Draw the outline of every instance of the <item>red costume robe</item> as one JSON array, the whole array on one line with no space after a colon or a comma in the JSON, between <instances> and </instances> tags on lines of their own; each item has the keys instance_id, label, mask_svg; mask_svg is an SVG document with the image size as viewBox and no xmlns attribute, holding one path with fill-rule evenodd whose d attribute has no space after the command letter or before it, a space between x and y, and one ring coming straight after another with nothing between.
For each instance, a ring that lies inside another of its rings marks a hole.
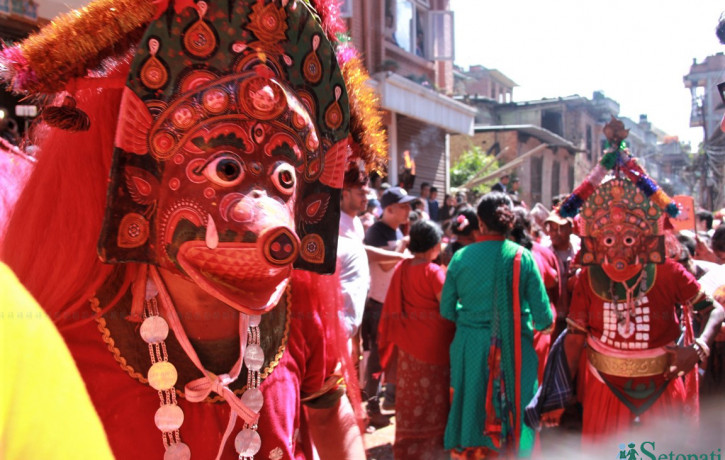
<instances>
[{"instance_id":1,"label":"red costume robe","mask_svg":"<svg viewBox=\"0 0 725 460\"><path fill-rule=\"evenodd\" d=\"M662 264L649 267L651 273L647 288L635 298L635 307L630 326L624 326L617 320L617 311L623 311L624 302L613 303L606 291L600 267L585 267L578 279L573 295L569 317L576 325L588 331L590 343L594 339L602 350L608 350L613 356L623 351L645 353L659 347L674 344L681 332L676 309L677 304L683 305L699 296L700 287L696 279L676 262L668 259ZM608 377L609 383L632 390L643 398L637 399L626 393L624 398L618 398L593 367L588 362L579 374L585 377L578 387L582 391L583 419L583 433L585 442L603 441L611 435L631 429L635 416L631 408L649 406L639 417L643 424L663 416L671 417L682 414L685 401L685 389L682 379L674 378L667 383L660 375L642 379L619 377ZM655 386L664 386L654 392Z\"/></svg>"},{"instance_id":2,"label":"red costume robe","mask_svg":"<svg viewBox=\"0 0 725 460\"><path fill-rule=\"evenodd\" d=\"M311 448L301 425L302 398L306 396L319 400L327 397L327 403L338 401L337 380L333 375L337 361L329 328L325 328L320 298L310 286L308 278L311 274L295 271L292 282L292 302L287 314L288 332L284 350L274 370L263 380L260 388L264 396L264 405L261 410L258 430L263 444L256 458L271 459L310 459ZM124 359L124 344L143 344L141 337L102 336L103 324L91 323L66 331L64 335L88 388L89 393L106 431L114 455L119 459L162 459L164 455L161 433L154 423L154 415L159 406L159 394L146 383L139 382L139 377L146 377L144 372L134 374ZM229 419L230 407L224 402L210 402L192 403L179 396L178 403L184 413L184 421L180 429L181 440L190 447L193 459L214 459ZM221 459L238 459L234 446L234 437L242 429L243 421L237 418L235 428L226 444ZM169 349L169 361L178 368L181 380L188 363L174 354L171 332L167 341ZM243 370L239 380L244 383L247 372ZM104 316L119 315L115 308Z\"/></svg>"}]
</instances>

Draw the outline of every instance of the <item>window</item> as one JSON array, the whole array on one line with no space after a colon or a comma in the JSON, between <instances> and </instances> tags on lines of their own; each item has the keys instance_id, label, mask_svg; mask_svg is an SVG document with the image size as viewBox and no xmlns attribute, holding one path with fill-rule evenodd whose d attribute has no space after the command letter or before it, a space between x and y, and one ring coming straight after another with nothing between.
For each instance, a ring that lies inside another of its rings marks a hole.
<instances>
[{"instance_id":1,"label":"window","mask_svg":"<svg viewBox=\"0 0 725 460\"><path fill-rule=\"evenodd\" d=\"M530 161L531 172L530 170L531 177L531 188L532 200L535 202L541 202L542 198L542 188L543 182L542 178L543 168L543 157L534 157Z\"/></svg>"},{"instance_id":2,"label":"window","mask_svg":"<svg viewBox=\"0 0 725 460\"><path fill-rule=\"evenodd\" d=\"M339 6L340 13L340 17L345 18L349 18L353 16L353 0L341 0Z\"/></svg>"},{"instance_id":3,"label":"window","mask_svg":"<svg viewBox=\"0 0 725 460\"><path fill-rule=\"evenodd\" d=\"M542 122L542 128L546 129L560 136L563 136L563 121L562 114L557 111L552 111L546 110L542 112L541 124Z\"/></svg>"},{"instance_id":4,"label":"window","mask_svg":"<svg viewBox=\"0 0 725 460\"><path fill-rule=\"evenodd\" d=\"M552 197L556 196L560 194L560 162L555 160L552 165L551 182L551 191Z\"/></svg>"},{"instance_id":5,"label":"window","mask_svg":"<svg viewBox=\"0 0 725 460\"><path fill-rule=\"evenodd\" d=\"M574 183L575 179L575 170L573 165L568 166L568 181L567 190L573 190L575 185Z\"/></svg>"},{"instance_id":6,"label":"window","mask_svg":"<svg viewBox=\"0 0 725 460\"><path fill-rule=\"evenodd\" d=\"M586 128L586 145L585 147L587 151L587 156L590 161L592 160L593 151L592 150L593 146L593 142L592 131L591 125L587 125Z\"/></svg>"},{"instance_id":7,"label":"window","mask_svg":"<svg viewBox=\"0 0 725 460\"><path fill-rule=\"evenodd\" d=\"M454 35L454 19L452 11L429 11L430 30L431 40L429 40L431 53L429 57L434 60L448 60L453 61L455 57Z\"/></svg>"},{"instance_id":8,"label":"window","mask_svg":"<svg viewBox=\"0 0 725 460\"><path fill-rule=\"evenodd\" d=\"M453 60L454 54L453 32L454 28L452 11L430 11L430 0L386 0L386 19L387 39L409 52L423 58L433 60Z\"/></svg>"},{"instance_id":9,"label":"window","mask_svg":"<svg viewBox=\"0 0 725 460\"><path fill-rule=\"evenodd\" d=\"M407 51L412 52L414 51L413 46L414 46L413 37L414 23L415 17L413 4L408 0L395 0L394 25L394 40L396 44Z\"/></svg>"},{"instance_id":10,"label":"window","mask_svg":"<svg viewBox=\"0 0 725 460\"><path fill-rule=\"evenodd\" d=\"M37 19L37 12L38 4L33 0L10 0L8 9L8 0L0 1L0 12L10 13L32 19Z\"/></svg>"}]
</instances>

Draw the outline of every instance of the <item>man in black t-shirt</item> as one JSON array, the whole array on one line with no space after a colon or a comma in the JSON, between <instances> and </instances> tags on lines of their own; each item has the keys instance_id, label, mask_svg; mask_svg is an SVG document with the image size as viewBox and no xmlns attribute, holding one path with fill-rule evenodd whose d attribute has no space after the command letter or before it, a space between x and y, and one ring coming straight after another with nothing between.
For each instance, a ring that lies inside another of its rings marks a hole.
<instances>
[{"instance_id":1,"label":"man in black t-shirt","mask_svg":"<svg viewBox=\"0 0 725 460\"><path fill-rule=\"evenodd\" d=\"M371 426L380 427L389 424L388 419L381 414L378 393L380 378L373 375L381 373L377 344L377 333L382 307L393 272L393 268L400 259L408 244L398 227L407 222L411 207L410 203L417 197L409 196L405 190L399 187L392 187L385 191L380 200L383 212L380 220L376 222L367 230L364 241L367 247L370 265L371 283L361 328L361 337L363 344L363 350L369 352L366 361L363 365L363 379L362 383L368 403L368 413ZM387 399L393 399L391 394Z\"/></svg>"}]
</instances>

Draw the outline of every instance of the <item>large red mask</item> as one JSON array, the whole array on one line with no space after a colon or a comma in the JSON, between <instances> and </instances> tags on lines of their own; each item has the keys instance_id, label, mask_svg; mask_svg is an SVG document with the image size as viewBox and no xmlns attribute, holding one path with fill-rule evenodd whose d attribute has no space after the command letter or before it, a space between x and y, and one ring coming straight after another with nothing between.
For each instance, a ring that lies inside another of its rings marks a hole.
<instances>
[{"instance_id":1,"label":"large red mask","mask_svg":"<svg viewBox=\"0 0 725 460\"><path fill-rule=\"evenodd\" d=\"M229 15L200 2L177 13L179 26L168 27L164 20L150 26L135 57L122 102L109 191L109 203L98 252L108 262L138 261L155 264L190 278L204 290L244 313L259 314L275 306L287 285L293 266L324 273L334 271L341 184L349 152L344 84L331 46L302 3L255 5L249 15ZM308 21L308 27L296 29L294 44L284 34L289 25ZM235 41L241 28L250 42ZM185 29L185 35L177 32L174 27Z\"/></svg>"},{"instance_id":2,"label":"large red mask","mask_svg":"<svg viewBox=\"0 0 725 460\"><path fill-rule=\"evenodd\" d=\"M637 275L646 263L660 263L664 261L664 241L661 235L659 221L661 212L657 206L649 201L639 189L627 179L612 179L599 187L584 205L582 211L583 225L579 226L582 239L581 260L584 265L600 265L606 274L614 281L623 282Z\"/></svg>"}]
</instances>

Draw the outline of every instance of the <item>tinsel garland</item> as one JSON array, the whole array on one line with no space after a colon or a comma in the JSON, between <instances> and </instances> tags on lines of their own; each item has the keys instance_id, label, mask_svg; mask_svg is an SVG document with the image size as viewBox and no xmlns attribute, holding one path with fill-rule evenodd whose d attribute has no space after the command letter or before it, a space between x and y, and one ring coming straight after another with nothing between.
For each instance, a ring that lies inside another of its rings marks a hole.
<instances>
[{"instance_id":1,"label":"tinsel garland","mask_svg":"<svg viewBox=\"0 0 725 460\"><path fill-rule=\"evenodd\" d=\"M367 83L369 76L359 58L355 56L340 64L347 87L351 114L351 134L355 143L360 146L360 155L366 165L368 172L374 170L379 171L383 169L388 149L387 141L379 108L379 99L375 92Z\"/></svg>"},{"instance_id":2,"label":"tinsel garland","mask_svg":"<svg viewBox=\"0 0 725 460\"><path fill-rule=\"evenodd\" d=\"M635 158L630 155L624 140L614 148L609 148L600 161L586 178L564 201L559 209L559 214L563 217L573 217L577 215L581 206L598 187L606 174L610 170L616 169L621 172L632 182L653 202L666 211L669 216L676 217L680 211L677 205L658 185L654 180L650 178L637 162Z\"/></svg>"},{"instance_id":3,"label":"tinsel garland","mask_svg":"<svg viewBox=\"0 0 725 460\"><path fill-rule=\"evenodd\" d=\"M333 43L338 36L346 33L346 27L343 20L340 16L339 7L340 0L313 0L313 4L314 8L320 16L322 28Z\"/></svg>"},{"instance_id":4,"label":"tinsel garland","mask_svg":"<svg viewBox=\"0 0 725 460\"><path fill-rule=\"evenodd\" d=\"M148 0L98 0L86 6L63 15L37 33L32 35L18 45L0 50L0 66L3 70L2 78L10 83L9 87L13 91L23 93L51 93L63 90L70 79L85 76L89 70L98 67L104 59L124 53L141 38L146 25L156 13L156 5Z\"/></svg>"},{"instance_id":5,"label":"tinsel garland","mask_svg":"<svg viewBox=\"0 0 725 460\"><path fill-rule=\"evenodd\" d=\"M635 183L640 190L649 198L661 208L665 210L670 217L676 217L679 213L679 209L674 201L659 186L654 180L650 178L638 163L634 157L630 156L624 160L624 166L622 170L629 180Z\"/></svg>"},{"instance_id":6,"label":"tinsel garland","mask_svg":"<svg viewBox=\"0 0 725 460\"><path fill-rule=\"evenodd\" d=\"M8 82L10 90L20 93L52 93L64 90L71 79L85 77L90 70L99 66L103 60L109 57L122 54L142 36L146 24L168 6L167 0L97 0L87 6L59 17L38 33L31 36L18 45L0 50L0 78ZM313 0L313 5L319 14L322 26L337 49L337 56L346 84L350 101L352 138L358 145L354 151L360 153L368 171L382 169L386 160L388 147L376 93L367 83L369 77L347 35L344 22L339 14L339 8L336 0Z\"/></svg>"}]
</instances>

